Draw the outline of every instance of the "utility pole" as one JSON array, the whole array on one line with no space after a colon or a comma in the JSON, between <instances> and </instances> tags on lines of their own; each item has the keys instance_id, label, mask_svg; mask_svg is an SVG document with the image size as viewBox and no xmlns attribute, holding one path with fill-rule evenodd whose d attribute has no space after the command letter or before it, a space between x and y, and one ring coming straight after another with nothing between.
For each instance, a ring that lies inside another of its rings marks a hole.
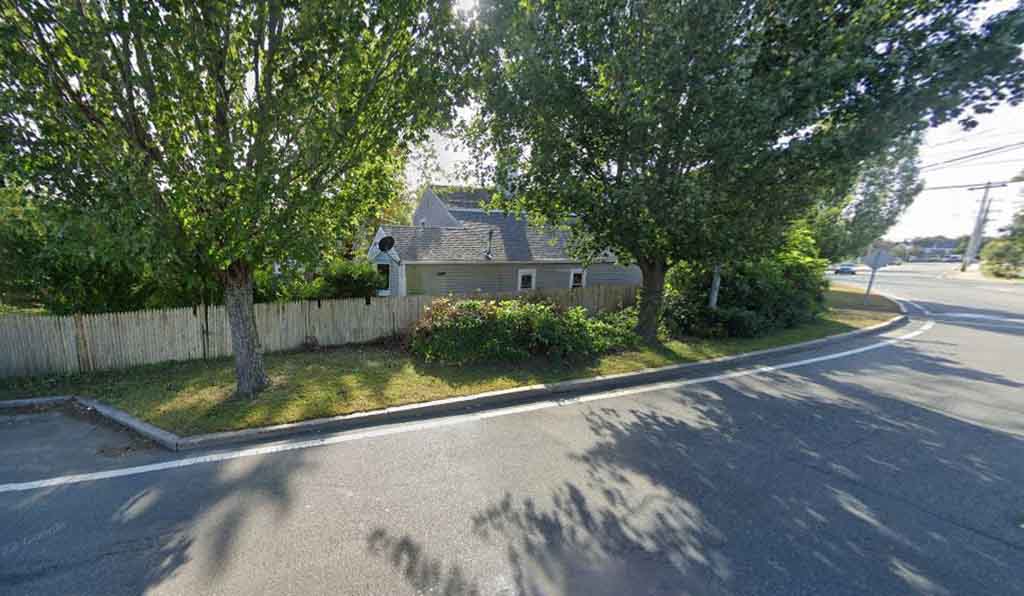
<instances>
[{"instance_id":1,"label":"utility pole","mask_svg":"<svg viewBox=\"0 0 1024 596\"><path fill-rule=\"evenodd\" d=\"M964 254L960 270L965 272L977 255L987 221L990 207L991 208L990 189L1004 187L1008 186L1005 182L999 183L993 183L989 182L982 186L969 187L968 190L984 190L975 223L969 242L967 249Z\"/></svg>"}]
</instances>

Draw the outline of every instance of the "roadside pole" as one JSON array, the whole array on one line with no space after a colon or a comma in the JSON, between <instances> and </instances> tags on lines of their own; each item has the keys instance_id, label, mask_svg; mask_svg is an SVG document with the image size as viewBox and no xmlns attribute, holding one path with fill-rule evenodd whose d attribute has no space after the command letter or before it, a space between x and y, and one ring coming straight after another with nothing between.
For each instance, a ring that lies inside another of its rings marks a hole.
<instances>
[{"instance_id":1,"label":"roadside pole","mask_svg":"<svg viewBox=\"0 0 1024 596\"><path fill-rule=\"evenodd\" d=\"M875 278L878 269L888 264L890 260L890 256L887 251L879 249L871 251L864 260L865 264L871 268L871 274L864 298L865 305L868 303L870 294Z\"/></svg>"},{"instance_id":2,"label":"roadside pole","mask_svg":"<svg viewBox=\"0 0 1024 596\"><path fill-rule=\"evenodd\" d=\"M871 273L867 287L865 295L865 303L868 303L868 298L870 294L875 278L878 269L872 268Z\"/></svg>"},{"instance_id":3,"label":"roadside pole","mask_svg":"<svg viewBox=\"0 0 1024 596\"><path fill-rule=\"evenodd\" d=\"M1005 183L989 183L982 186L969 187L968 190L983 190L983 193L976 218L975 224L966 250L961 263L960 271L964 272L973 261L980 247L988 217L991 201L989 197L989 193L990 189L1004 187L1008 185Z\"/></svg>"}]
</instances>

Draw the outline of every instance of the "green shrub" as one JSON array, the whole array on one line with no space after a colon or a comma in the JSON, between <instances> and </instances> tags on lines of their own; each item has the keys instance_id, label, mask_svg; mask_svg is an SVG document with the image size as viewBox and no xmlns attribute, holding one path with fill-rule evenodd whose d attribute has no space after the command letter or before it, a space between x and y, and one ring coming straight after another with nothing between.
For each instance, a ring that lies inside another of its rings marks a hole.
<instances>
[{"instance_id":1,"label":"green shrub","mask_svg":"<svg viewBox=\"0 0 1024 596\"><path fill-rule=\"evenodd\" d=\"M718 310L712 310L706 306L712 279L711 268L685 263L676 264L670 271L667 278L669 289L664 302L663 321L668 332L675 336L724 337L753 337L774 329L792 327L813 320L823 307L826 282L823 275L827 263L818 257L813 241L802 228L796 228L790 234L783 249L772 256L728 265L722 268Z\"/></svg>"},{"instance_id":2,"label":"green shrub","mask_svg":"<svg viewBox=\"0 0 1024 596\"><path fill-rule=\"evenodd\" d=\"M677 337L684 336L694 336L706 338L745 337L756 337L770 328L764 317L757 312L746 308L730 306L721 306L717 309L711 309L702 301L688 299L684 294L673 292L666 296L662 318L665 328L669 335Z\"/></svg>"},{"instance_id":3,"label":"green shrub","mask_svg":"<svg viewBox=\"0 0 1024 596\"><path fill-rule=\"evenodd\" d=\"M630 307L602 314L595 318L589 319L589 324L597 352L602 353L634 348L640 346L640 338L635 332L638 319L638 309L635 305Z\"/></svg>"},{"instance_id":4,"label":"green shrub","mask_svg":"<svg viewBox=\"0 0 1024 596\"><path fill-rule=\"evenodd\" d=\"M987 243L981 253L983 268L986 272L999 277L1012 278L1020 276L1024 267L1024 242L1016 241L1009 239L997 239Z\"/></svg>"},{"instance_id":5,"label":"green shrub","mask_svg":"<svg viewBox=\"0 0 1024 596\"><path fill-rule=\"evenodd\" d=\"M254 301L259 302L292 301L315 299L321 291L322 281L317 278L310 280L300 271L294 270L284 270L278 273L264 269L254 272Z\"/></svg>"},{"instance_id":6,"label":"green shrub","mask_svg":"<svg viewBox=\"0 0 1024 596\"><path fill-rule=\"evenodd\" d=\"M277 274L266 271L257 272L255 279L256 298L257 302L308 300L342 298L358 298L375 295L377 289L385 287L387 281L377 270L374 264L365 260L347 260L338 258L328 261L319 273L308 274L296 269L286 269Z\"/></svg>"},{"instance_id":7,"label":"green shrub","mask_svg":"<svg viewBox=\"0 0 1024 596\"><path fill-rule=\"evenodd\" d=\"M715 311L717 317L721 322L727 336L732 337L756 337L767 329L766 321L759 313L748 309L736 307L724 307Z\"/></svg>"},{"instance_id":8,"label":"green shrub","mask_svg":"<svg viewBox=\"0 0 1024 596\"><path fill-rule=\"evenodd\" d=\"M434 301L423 318L417 323L409 343L411 352L426 361L450 364L462 364L480 362L515 362L539 355L559 361L577 361L589 359L599 354L636 345L637 337L631 332L636 319L630 322L628 313L597 318L589 317L582 307L563 309L544 301L532 300L458 300L443 298Z\"/></svg>"},{"instance_id":9,"label":"green shrub","mask_svg":"<svg viewBox=\"0 0 1024 596\"><path fill-rule=\"evenodd\" d=\"M351 260L337 259L329 262L320 278L322 282L319 298L341 298L362 297L375 295L377 290L386 286L386 282L373 263L365 260Z\"/></svg>"}]
</instances>

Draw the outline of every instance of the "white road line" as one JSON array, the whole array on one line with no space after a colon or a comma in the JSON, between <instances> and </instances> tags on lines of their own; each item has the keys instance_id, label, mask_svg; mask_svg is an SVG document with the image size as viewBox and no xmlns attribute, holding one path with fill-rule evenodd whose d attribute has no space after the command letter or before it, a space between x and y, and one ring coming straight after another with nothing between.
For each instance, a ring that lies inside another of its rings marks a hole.
<instances>
[{"instance_id":1,"label":"white road line","mask_svg":"<svg viewBox=\"0 0 1024 596\"><path fill-rule=\"evenodd\" d=\"M891 299L901 302L905 303L916 308L921 311L924 315L929 316L933 315L931 311L925 307L911 300L889 293L884 293L883 295Z\"/></svg>"},{"instance_id":2,"label":"white road line","mask_svg":"<svg viewBox=\"0 0 1024 596\"><path fill-rule=\"evenodd\" d=\"M962 325L966 325L970 327L985 328L1012 329L1020 331L1024 330L1021 324L1009 323L999 323L975 320L963 320L959 322Z\"/></svg>"},{"instance_id":3,"label":"white road line","mask_svg":"<svg viewBox=\"0 0 1024 596\"><path fill-rule=\"evenodd\" d=\"M26 491L143 474L249 457L267 455L356 441L421 430L451 426L458 424L562 406L608 399L643 393L778 371L847 357L912 339L928 331L935 325L930 319L919 329L891 339L849 350L772 366L765 366L691 379L652 384L566 399L544 401L482 412L335 435L321 438L261 446L138 466L96 472L62 476L27 482L0 484L0 493Z\"/></svg>"},{"instance_id":4,"label":"white road line","mask_svg":"<svg viewBox=\"0 0 1024 596\"><path fill-rule=\"evenodd\" d=\"M991 321L1010 323L1024 324L1024 319L991 315L972 313L935 313L934 316L939 317L950 317Z\"/></svg>"}]
</instances>

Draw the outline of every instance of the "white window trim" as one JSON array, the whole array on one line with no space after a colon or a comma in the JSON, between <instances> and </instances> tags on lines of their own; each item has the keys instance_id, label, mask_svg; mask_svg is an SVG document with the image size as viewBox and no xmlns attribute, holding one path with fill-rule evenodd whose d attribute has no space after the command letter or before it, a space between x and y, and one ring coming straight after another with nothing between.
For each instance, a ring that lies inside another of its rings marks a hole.
<instances>
[{"instance_id":1,"label":"white window trim","mask_svg":"<svg viewBox=\"0 0 1024 596\"><path fill-rule=\"evenodd\" d=\"M582 276L581 288L587 287L587 280L586 269L580 268L570 269L569 278L569 288L573 290L573 276L578 273Z\"/></svg>"},{"instance_id":2,"label":"white window trim","mask_svg":"<svg viewBox=\"0 0 1024 596\"><path fill-rule=\"evenodd\" d=\"M517 276L516 291L519 292L537 290L537 280L536 269L531 268L529 269L517 269ZM523 275L531 275L532 284L531 288L524 290L521 283Z\"/></svg>"}]
</instances>

